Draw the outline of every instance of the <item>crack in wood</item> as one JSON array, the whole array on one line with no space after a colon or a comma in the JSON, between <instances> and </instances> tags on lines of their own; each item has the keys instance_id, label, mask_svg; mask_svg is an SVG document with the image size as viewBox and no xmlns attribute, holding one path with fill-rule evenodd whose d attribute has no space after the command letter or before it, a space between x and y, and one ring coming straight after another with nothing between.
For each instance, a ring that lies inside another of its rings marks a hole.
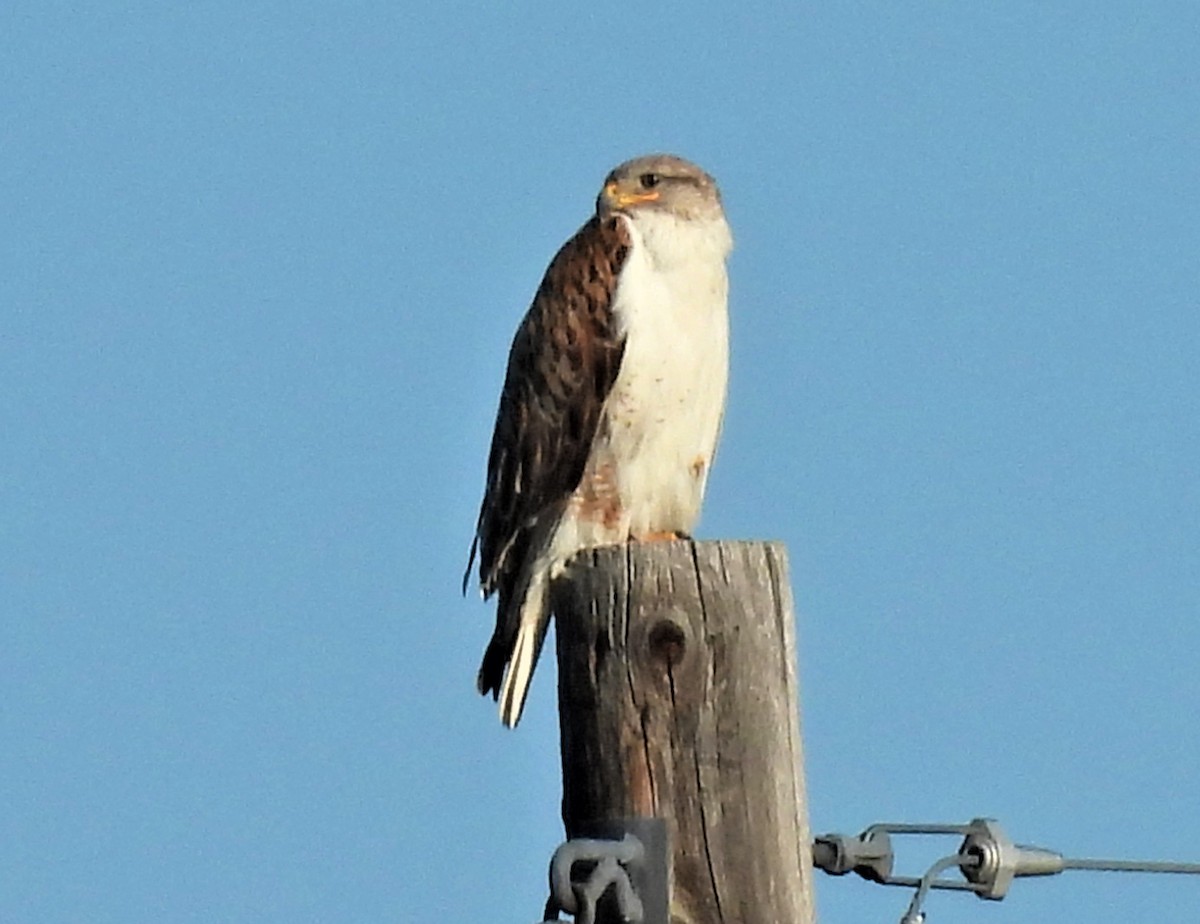
<instances>
[{"instance_id":1,"label":"crack in wood","mask_svg":"<svg viewBox=\"0 0 1200 924\"><path fill-rule=\"evenodd\" d=\"M569 832L588 822L637 814L650 801L654 813L666 819L671 842L670 911L674 924L810 924L812 920L811 874L801 757L794 628L784 549L776 544L727 542L699 544L679 541L600 549L572 573L559 651L564 788L563 818ZM603 669L587 677L584 645L599 626L613 634ZM675 633L684 639L682 657L675 657Z\"/></svg>"}]
</instances>

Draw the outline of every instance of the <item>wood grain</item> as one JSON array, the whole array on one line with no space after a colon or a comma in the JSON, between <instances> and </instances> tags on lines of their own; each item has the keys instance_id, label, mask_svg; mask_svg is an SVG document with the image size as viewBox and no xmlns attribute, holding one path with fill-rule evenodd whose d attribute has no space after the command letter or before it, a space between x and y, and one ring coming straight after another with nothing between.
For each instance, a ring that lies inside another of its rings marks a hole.
<instances>
[{"instance_id":1,"label":"wood grain","mask_svg":"<svg viewBox=\"0 0 1200 924\"><path fill-rule=\"evenodd\" d=\"M564 823L569 837L590 821L654 815L666 818L672 846L671 921L683 924L810 924L813 920L811 851L803 776L794 616L785 549L779 543L677 541L605 547L581 552L555 587Z\"/></svg>"}]
</instances>

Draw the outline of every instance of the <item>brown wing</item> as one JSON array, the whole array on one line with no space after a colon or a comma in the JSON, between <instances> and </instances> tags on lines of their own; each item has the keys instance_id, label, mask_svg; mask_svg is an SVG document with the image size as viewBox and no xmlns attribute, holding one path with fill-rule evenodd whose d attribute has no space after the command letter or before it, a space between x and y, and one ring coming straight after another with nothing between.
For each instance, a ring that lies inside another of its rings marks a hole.
<instances>
[{"instance_id":1,"label":"brown wing","mask_svg":"<svg viewBox=\"0 0 1200 924\"><path fill-rule=\"evenodd\" d=\"M617 277L627 255L631 240L623 222L615 217L602 220L593 217L560 250L551 263L513 341L489 455L487 484L464 581L464 590L478 548L480 585L486 598L500 589L502 609L524 559L533 528L542 514L571 494L581 479L606 398L617 375L625 345L611 310Z\"/></svg>"}]
</instances>

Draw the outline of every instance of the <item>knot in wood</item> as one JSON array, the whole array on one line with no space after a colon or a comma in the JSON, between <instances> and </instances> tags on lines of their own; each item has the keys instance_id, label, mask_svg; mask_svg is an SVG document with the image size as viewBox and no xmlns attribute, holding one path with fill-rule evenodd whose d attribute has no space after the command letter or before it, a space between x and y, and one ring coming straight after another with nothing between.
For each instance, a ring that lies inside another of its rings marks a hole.
<instances>
[{"instance_id":1,"label":"knot in wood","mask_svg":"<svg viewBox=\"0 0 1200 924\"><path fill-rule=\"evenodd\" d=\"M675 620L668 618L655 620L648 633L648 644L652 659L669 668L677 666L683 659L687 651L688 641L686 630Z\"/></svg>"}]
</instances>

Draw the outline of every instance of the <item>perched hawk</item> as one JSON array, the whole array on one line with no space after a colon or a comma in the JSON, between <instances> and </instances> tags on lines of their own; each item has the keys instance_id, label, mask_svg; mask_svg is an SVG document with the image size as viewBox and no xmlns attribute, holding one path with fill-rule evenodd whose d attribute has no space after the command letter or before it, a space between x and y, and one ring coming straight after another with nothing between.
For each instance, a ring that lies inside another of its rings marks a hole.
<instances>
[{"instance_id":1,"label":"perched hawk","mask_svg":"<svg viewBox=\"0 0 1200 924\"><path fill-rule=\"evenodd\" d=\"M603 184L594 215L556 254L512 343L488 461L487 482L463 588L478 550L482 593L499 596L496 627L478 674L477 689L498 699L501 720L509 727L517 725L548 622L550 584L576 552L585 547L688 535L697 520L722 420L728 372L727 257L733 243L714 179L698 167L676 156L652 154L615 167Z\"/></svg>"}]
</instances>

